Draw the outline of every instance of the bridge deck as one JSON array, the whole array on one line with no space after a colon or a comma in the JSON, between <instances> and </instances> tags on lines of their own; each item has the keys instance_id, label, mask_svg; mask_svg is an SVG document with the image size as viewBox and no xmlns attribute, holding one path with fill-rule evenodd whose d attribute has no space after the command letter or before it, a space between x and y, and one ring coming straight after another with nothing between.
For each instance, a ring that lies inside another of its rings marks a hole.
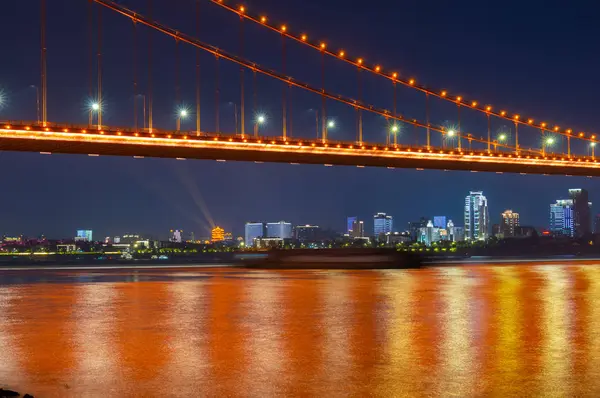
<instances>
[{"instance_id":1,"label":"bridge deck","mask_svg":"<svg viewBox=\"0 0 600 398\"><path fill-rule=\"evenodd\" d=\"M34 124L16 124L2 123L0 127L0 150L51 153L179 158L268 162L362 166L398 168L431 169L540 174L600 176L600 164L597 159L586 157L561 158L552 155L544 156L531 152L510 153L433 148L428 149L403 146L387 146L379 144L326 142L296 138L290 139L261 137L257 138L203 133L197 136L195 132L184 133L162 132L137 132L109 129L103 130L61 127L54 125L45 128Z\"/></svg>"}]
</instances>

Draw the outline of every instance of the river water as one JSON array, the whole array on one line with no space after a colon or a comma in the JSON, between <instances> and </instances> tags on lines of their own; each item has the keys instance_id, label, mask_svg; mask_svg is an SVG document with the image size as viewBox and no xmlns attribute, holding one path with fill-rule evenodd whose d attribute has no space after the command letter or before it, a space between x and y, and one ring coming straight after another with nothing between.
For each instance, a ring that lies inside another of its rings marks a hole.
<instances>
[{"instance_id":1,"label":"river water","mask_svg":"<svg viewBox=\"0 0 600 398\"><path fill-rule=\"evenodd\" d=\"M42 397L148 397L301 396L462 397L513 396L600 397L600 268L593 262L449 266L407 271L269 271L226 269L0 271L0 385Z\"/></svg>"}]
</instances>

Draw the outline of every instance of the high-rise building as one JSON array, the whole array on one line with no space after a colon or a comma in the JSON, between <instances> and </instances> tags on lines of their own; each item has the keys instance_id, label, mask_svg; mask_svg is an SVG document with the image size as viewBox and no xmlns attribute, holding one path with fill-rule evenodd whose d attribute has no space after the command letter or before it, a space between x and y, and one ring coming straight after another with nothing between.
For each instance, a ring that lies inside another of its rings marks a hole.
<instances>
[{"instance_id":1,"label":"high-rise building","mask_svg":"<svg viewBox=\"0 0 600 398\"><path fill-rule=\"evenodd\" d=\"M214 242L220 242L224 240L225 238L225 233L224 229L218 226L215 226L211 231L211 241Z\"/></svg>"},{"instance_id":2,"label":"high-rise building","mask_svg":"<svg viewBox=\"0 0 600 398\"><path fill-rule=\"evenodd\" d=\"M384 213L377 213L374 217L374 236L377 237L381 234L391 233L393 228L393 220L392 216L389 216Z\"/></svg>"},{"instance_id":3,"label":"high-rise building","mask_svg":"<svg viewBox=\"0 0 600 398\"><path fill-rule=\"evenodd\" d=\"M431 220L429 220L426 225L426 227L420 229L420 236L418 241L425 244L427 246L431 246L433 243L441 240L440 228L436 228Z\"/></svg>"},{"instance_id":4,"label":"high-rise building","mask_svg":"<svg viewBox=\"0 0 600 398\"><path fill-rule=\"evenodd\" d=\"M284 221L274 223L267 223L266 230L266 237L271 238L292 239L292 224Z\"/></svg>"},{"instance_id":5,"label":"high-rise building","mask_svg":"<svg viewBox=\"0 0 600 398\"><path fill-rule=\"evenodd\" d=\"M355 216L351 216L353 217L347 217L347 227L345 233L347 233L352 236L352 232L354 228L354 224L358 222L358 218Z\"/></svg>"},{"instance_id":6,"label":"high-rise building","mask_svg":"<svg viewBox=\"0 0 600 398\"><path fill-rule=\"evenodd\" d=\"M434 216L433 221L433 223L434 227L441 228L445 229L447 225L447 217L445 216Z\"/></svg>"},{"instance_id":7,"label":"high-rise building","mask_svg":"<svg viewBox=\"0 0 600 398\"><path fill-rule=\"evenodd\" d=\"M314 242L319 240L320 230L320 226L308 225L301 226L295 226L295 238L302 242Z\"/></svg>"},{"instance_id":8,"label":"high-rise building","mask_svg":"<svg viewBox=\"0 0 600 398\"><path fill-rule=\"evenodd\" d=\"M550 205L549 231L556 235L575 237L573 200L569 199L556 200L556 203Z\"/></svg>"},{"instance_id":9,"label":"high-rise building","mask_svg":"<svg viewBox=\"0 0 600 398\"><path fill-rule=\"evenodd\" d=\"M465 231L464 227L454 227L454 242L461 242L465 240Z\"/></svg>"},{"instance_id":10,"label":"high-rise building","mask_svg":"<svg viewBox=\"0 0 600 398\"><path fill-rule=\"evenodd\" d=\"M183 230L170 230L170 237L169 241L172 242L177 243L181 243L183 239Z\"/></svg>"},{"instance_id":11,"label":"high-rise building","mask_svg":"<svg viewBox=\"0 0 600 398\"><path fill-rule=\"evenodd\" d=\"M489 236L489 216L487 199L486 198L481 191L471 191L469 195L465 198L464 222L465 226L465 238L468 240L487 240Z\"/></svg>"},{"instance_id":12,"label":"high-rise building","mask_svg":"<svg viewBox=\"0 0 600 398\"><path fill-rule=\"evenodd\" d=\"M265 223L261 222L247 222L245 225L245 246L250 247L254 246L255 239L261 238L266 236L266 227Z\"/></svg>"},{"instance_id":13,"label":"high-rise building","mask_svg":"<svg viewBox=\"0 0 600 398\"><path fill-rule=\"evenodd\" d=\"M79 241L83 241L92 242L92 230L77 230L75 240Z\"/></svg>"},{"instance_id":14,"label":"high-rise building","mask_svg":"<svg viewBox=\"0 0 600 398\"><path fill-rule=\"evenodd\" d=\"M587 190L583 189L569 189L569 196L573 203L573 211L574 237L581 237L589 234L592 232L591 227L591 202L589 202L589 195Z\"/></svg>"},{"instance_id":15,"label":"high-rise building","mask_svg":"<svg viewBox=\"0 0 600 398\"><path fill-rule=\"evenodd\" d=\"M504 238L509 237L516 237L516 229L520 224L519 217L519 213L517 213L507 209L501 214L502 218L502 222L500 226L500 233Z\"/></svg>"},{"instance_id":16,"label":"high-rise building","mask_svg":"<svg viewBox=\"0 0 600 398\"><path fill-rule=\"evenodd\" d=\"M447 239L450 241L454 242L456 237L455 234L455 228L454 224L452 220L448 220L447 224L446 225L447 235Z\"/></svg>"},{"instance_id":17,"label":"high-rise building","mask_svg":"<svg viewBox=\"0 0 600 398\"><path fill-rule=\"evenodd\" d=\"M353 224L352 230L350 234L351 237L356 238L364 238L364 223L365 222L356 220Z\"/></svg>"},{"instance_id":18,"label":"high-rise building","mask_svg":"<svg viewBox=\"0 0 600 398\"><path fill-rule=\"evenodd\" d=\"M408 225L408 230L412 241L419 241L420 231L421 228L425 228L427 225L427 218L425 217L421 217L419 221L415 222L409 222Z\"/></svg>"}]
</instances>

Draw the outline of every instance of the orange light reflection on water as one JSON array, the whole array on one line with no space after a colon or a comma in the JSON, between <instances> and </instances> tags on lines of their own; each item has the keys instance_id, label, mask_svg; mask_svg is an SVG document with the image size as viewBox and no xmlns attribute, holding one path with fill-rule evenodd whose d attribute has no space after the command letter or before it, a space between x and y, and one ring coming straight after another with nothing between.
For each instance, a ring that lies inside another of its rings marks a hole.
<instances>
[{"instance_id":1,"label":"orange light reflection on water","mask_svg":"<svg viewBox=\"0 0 600 398\"><path fill-rule=\"evenodd\" d=\"M600 385L600 269L590 265L536 265L510 264L501 266L440 267L415 271L249 271L239 270L135 271L138 281L125 271L126 281L69 281L0 285L0 349L4 358L0 366L0 382L15 389L49 397L110 395L115 396L366 396L421 396L425 394L468 397L495 396L598 396ZM53 275L79 277L78 272L55 271Z\"/></svg>"}]
</instances>

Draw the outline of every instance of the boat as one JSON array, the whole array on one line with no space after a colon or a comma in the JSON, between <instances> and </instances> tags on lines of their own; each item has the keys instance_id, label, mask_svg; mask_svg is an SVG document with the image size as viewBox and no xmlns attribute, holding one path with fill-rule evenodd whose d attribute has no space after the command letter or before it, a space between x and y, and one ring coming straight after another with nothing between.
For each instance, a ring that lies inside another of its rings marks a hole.
<instances>
[{"instance_id":1,"label":"boat","mask_svg":"<svg viewBox=\"0 0 600 398\"><path fill-rule=\"evenodd\" d=\"M394 249L380 248L371 249L355 248L345 248L343 249L309 249L275 250L259 252L238 253L235 257L236 264L241 267L269 269L408 269L421 268L422 264L419 256L413 253L401 252Z\"/></svg>"}]
</instances>

